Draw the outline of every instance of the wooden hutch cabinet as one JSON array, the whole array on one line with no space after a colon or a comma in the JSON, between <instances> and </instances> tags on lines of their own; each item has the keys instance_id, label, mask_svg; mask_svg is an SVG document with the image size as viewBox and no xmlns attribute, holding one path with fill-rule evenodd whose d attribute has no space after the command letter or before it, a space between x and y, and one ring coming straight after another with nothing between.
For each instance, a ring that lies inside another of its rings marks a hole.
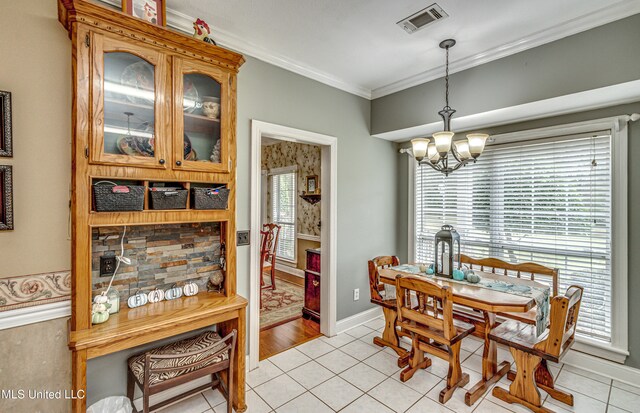
<instances>
[{"instance_id":1,"label":"wooden hutch cabinet","mask_svg":"<svg viewBox=\"0 0 640 413\"><path fill-rule=\"evenodd\" d=\"M69 346L72 351L73 390L86 390L86 360L213 325L224 335L234 328L238 331L237 348L235 354L233 407L242 413L246 408L244 392L246 299L236 294L235 202L236 196L236 75L244 60L241 55L165 28L150 24L115 10L81 0L58 0L59 20L69 33L72 43L72 79L73 91L72 114L72 316L70 322ZM219 222L220 242L226 246L226 271L221 292L201 291L198 295L146 305L145 310L126 308L126 304L103 324L91 325L92 283L92 233L96 228ZM224 210L196 209L188 199L186 209L164 210L151 209L148 188L166 183L185 189L208 186L225 187L229 190L228 208ZM145 186L143 211L97 212L92 196L92 185L100 181ZM73 403L73 412L85 412L86 399L75 399ZM214 102L205 113L203 105L207 102Z\"/></svg>"}]
</instances>

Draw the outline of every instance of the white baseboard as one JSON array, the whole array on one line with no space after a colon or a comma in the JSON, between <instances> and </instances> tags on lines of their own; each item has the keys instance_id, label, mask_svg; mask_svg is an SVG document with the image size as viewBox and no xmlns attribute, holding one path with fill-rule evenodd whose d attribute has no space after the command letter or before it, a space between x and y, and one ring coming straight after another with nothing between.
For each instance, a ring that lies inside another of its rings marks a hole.
<instances>
[{"instance_id":1,"label":"white baseboard","mask_svg":"<svg viewBox=\"0 0 640 413\"><path fill-rule=\"evenodd\" d=\"M563 357L562 362L566 364L622 382L636 386L640 383L640 369L633 368L628 366L590 355L572 349Z\"/></svg>"},{"instance_id":2,"label":"white baseboard","mask_svg":"<svg viewBox=\"0 0 640 413\"><path fill-rule=\"evenodd\" d=\"M26 325L50 320L58 318L69 317L71 314L71 308L70 299L62 301L5 311L0 312L0 330L18 327Z\"/></svg>"},{"instance_id":3,"label":"white baseboard","mask_svg":"<svg viewBox=\"0 0 640 413\"><path fill-rule=\"evenodd\" d=\"M304 278L304 271L300 269L296 268L277 262L276 263L276 269L283 272L302 278Z\"/></svg>"},{"instance_id":4,"label":"white baseboard","mask_svg":"<svg viewBox=\"0 0 640 413\"><path fill-rule=\"evenodd\" d=\"M338 321L337 320L336 326L336 330L338 334L343 332L347 330L358 326L368 322L382 315L382 308L378 306L370 309L356 314Z\"/></svg>"}]
</instances>

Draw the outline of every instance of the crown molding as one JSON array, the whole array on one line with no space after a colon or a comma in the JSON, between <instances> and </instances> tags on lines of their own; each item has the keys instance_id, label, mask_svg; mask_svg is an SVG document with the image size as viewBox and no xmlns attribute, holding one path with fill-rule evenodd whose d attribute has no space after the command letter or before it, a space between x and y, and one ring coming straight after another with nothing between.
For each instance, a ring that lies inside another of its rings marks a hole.
<instances>
[{"instance_id":1,"label":"crown molding","mask_svg":"<svg viewBox=\"0 0 640 413\"><path fill-rule=\"evenodd\" d=\"M533 48L624 18L640 12L640 2L633 0L623 0L612 5L604 7L594 12L537 32L521 39L465 58L450 62L450 73L456 73ZM371 94L372 100L443 77L444 65L437 67L372 90Z\"/></svg>"},{"instance_id":2,"label":"crown molding","mask_svg":"<svg viewBox=\"0 0 640 413\"><path fill-rule=\"evenodd\" d=\"M451 122L451 129L462 131L490 127L579 112L640 101L640 80L636 80L619 84L561 96L523 104L455 118ZM442 129L442 122L439 121L412 127L371 135L374 137L395 142L403 142L416 137L427 136Z\"/></svg>"},{"instance_id":3,"label":"crown molding","mask_svg":"<svg viewBox=\"0 0 640 413\"><path fill-rule=\"evenodd\" d=\"M250 56L257 59L292 72L330 86L367 99L371 100L371 89L345 81L335 76L320 71L289 58L254 44L218 27L212 27L212 36L218 45ZM167 7L166 14L167 26L182 32L191 34L193 31L193 23L196 18ZM98 0L104 3L108 4L119 9L121 6L121 0Z\"/></svg>"},{"instance_id":4,"label":"crown molding","mask_svg":"<svg viewBox=\"0 0 640 413\"><path fill-rule=\"evenodd\" d=\"M352 83L330 74L326 73L257 45L219 28L213 26L212 35L218 44L225 47L253 57L257 59L346 92L368 99L375 99L443 77L444 66L440 66L372 90L362 85ZM617 3L538 32L521 39L450 63L450 72L454 73L487 63L532 48L618 20L640 12L640 3L636 0L622 0ZM192 33L194 20L196 18L166 7L167 26L185 33ZM121 8L121 0L98 0L119 9Z\"/></svg>"}]
</instances>

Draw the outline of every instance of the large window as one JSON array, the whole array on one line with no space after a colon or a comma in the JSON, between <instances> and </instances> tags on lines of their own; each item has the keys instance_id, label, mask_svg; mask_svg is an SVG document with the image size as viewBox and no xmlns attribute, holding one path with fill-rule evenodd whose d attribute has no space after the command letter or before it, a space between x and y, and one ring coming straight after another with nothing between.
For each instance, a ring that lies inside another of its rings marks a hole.
<instances>
[{"instance_id":1,"label":"large window","mask_svg":"<svg viewBox=\"0 0 640 413\"><path fill-rule=\"evenodd\" d=\"M272 175L271 202L271 218L273 222L281 226L277 248L277 257L295 262L296 255L296 170L280 173L276 173Z\"/></svg>"},{"instance_id":2,"label":"large window","mask_svg":"<svg viewBox=\"0 0 640 413\"><path fill-rule=\"evenodd\" d=\"M562 294L569 285L578 284L585 288L578 325L578 334L606 343L612 343L612 136L608 131L489 146L476 164L467 166L446 177L426 166L415 168L415 261L431 262L433 258L433 237L444 223L453 225L461 235L462 252L473 257L495 257L512 262L531 261L559 269L559 290Z\"/></svg>"}]
</instances>

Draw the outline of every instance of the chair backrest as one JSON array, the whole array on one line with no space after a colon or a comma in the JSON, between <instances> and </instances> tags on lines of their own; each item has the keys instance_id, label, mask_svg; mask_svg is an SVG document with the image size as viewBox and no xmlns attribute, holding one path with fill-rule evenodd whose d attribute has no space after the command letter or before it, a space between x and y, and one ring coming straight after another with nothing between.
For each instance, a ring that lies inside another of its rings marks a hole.
<instances>
[{"instance_id":1,"label":"chair backrest","mask_svg":"<svg viewBox=\"0 0 640 413\"><path fill-rule=\"evenodd\" d=\"M551 279L552 297L558 296L558 269L544 266L540 264L530 262L520 263L511 263L495 258L490 257L477 259L461 254L460 260L462 264L468 264L471 269L477 268L481 271L496 273L506 275L512 275L508 272L515 273L516 278L520 278L523 276L527 277L531 280L535 280L535 276L542 276Z\"/></svg>"},{"instance_id":2,"label":"chair backrest","mask_svg":"<svg viewBox=\"0 0 640 413\"><path fill-rule=\"evenodd\" d=\"M399 265L399 260L397 256L379 256L368 261L368 266L371 300L378 301L384 300L380 293L384 288L383 284L380 283L379 268L385 268Z\"/></svg>"},{"instance_id":3,"label":"chair backrest","mask_svg":"<svg viewBox=\"0 0 640 413\"><path fill-rule=\"evenodd\" d=\"M263 224L263 229L264 230L260 231L261 237L261 247L260 251L261 263L261 267L265 261L270 261L273 263L275 263L279 233L282 226L272 223L267 224Z\"/></svg>"},{"instance_id":4,"label":"chair backrest","mask_svg":"<svg viewBox=\"0 0 640 413\"><path fill-rule=\"evenodd\" d=\"M441 286L428 280L414 277L403 276L399 274L396 277L396 293L398 322L400 323L412 321L419 325L423 325L436 330L442 330L444 339L449 340L455 336L456 332L453 322L453 302L451 289L447 286ZM412 293L415 293L417 300L417 307L411 298Z\"/></svg>"},{"instance_id":5,"label":"chair backrest","mask_svg":"<svg viewBox=\"0 0 640 413\"><path fill-rule=\"evenodd\" d=\"M564 295L553 297L550 302L549 332L546 339L536 344L535 348L553 356L558 357L571 346L574 339L583 291L582 287L574 285L568 288Z\"/></svg>"}]
</instances>

